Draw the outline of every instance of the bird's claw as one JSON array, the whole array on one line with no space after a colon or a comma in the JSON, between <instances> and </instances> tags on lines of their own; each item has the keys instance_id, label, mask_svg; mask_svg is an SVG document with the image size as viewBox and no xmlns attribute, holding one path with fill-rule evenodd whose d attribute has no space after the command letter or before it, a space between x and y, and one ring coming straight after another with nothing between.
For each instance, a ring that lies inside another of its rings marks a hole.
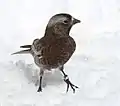
<instances>
[{"instance_id":1,"label":"bird's claw","mask_svg":"<svg viewBox=\"0 0 120 106\"><path fill-rule=\"evenodd\" d=\"M64 77L64 81L67 83L67 87L66 94L68 92L69 88L70 85L73 91L74 94L75 92L75 88L79 88L79 87L71 83L67 75Z\"/></svg>"}]
</instances>

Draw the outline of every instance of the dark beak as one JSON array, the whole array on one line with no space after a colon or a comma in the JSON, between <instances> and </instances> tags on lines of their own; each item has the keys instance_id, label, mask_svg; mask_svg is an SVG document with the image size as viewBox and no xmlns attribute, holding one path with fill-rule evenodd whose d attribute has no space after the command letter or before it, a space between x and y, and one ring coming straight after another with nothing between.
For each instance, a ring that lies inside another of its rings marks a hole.
<instances>
[{"instance_id":1,"label":"dark beak","mask_svg":"<svg viewBox=\"0 0 120 106\"><path fill-rule=\"evenodd\" d=\"M73 18L73 25L77 23L80 23L81 21L77 19Z\"/></svg>"}]
</instances>

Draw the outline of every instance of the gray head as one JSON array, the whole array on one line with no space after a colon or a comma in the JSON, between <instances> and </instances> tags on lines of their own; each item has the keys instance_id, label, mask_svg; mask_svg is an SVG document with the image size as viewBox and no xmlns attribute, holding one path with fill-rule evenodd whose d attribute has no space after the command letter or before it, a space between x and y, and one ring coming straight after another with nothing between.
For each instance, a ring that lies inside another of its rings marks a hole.
<instances>
[{"instance_id":1,"label":"gray head","mask_svg":"<svg viewBox=\"0 0 120 106\"><path fill-rule=\"evenodd\" d=\"M71 27L77 23L80 23L81 21L77 19L76 19L72 16L69 14L63 13L59 13L61 14L57 14L52 17L49 21L47 25L46 31L49 31L49 28L51 32L52 31L56 34L60 34L58 35L63 34L61 35L65 34L69 34Z\"/></svg>"}]
</instances>

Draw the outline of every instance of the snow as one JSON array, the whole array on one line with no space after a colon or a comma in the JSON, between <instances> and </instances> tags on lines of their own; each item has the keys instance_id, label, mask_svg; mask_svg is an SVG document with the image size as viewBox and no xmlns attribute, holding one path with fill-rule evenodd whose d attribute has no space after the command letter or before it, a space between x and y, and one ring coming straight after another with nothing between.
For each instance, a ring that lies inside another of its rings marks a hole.
<instances>
[{"instance_id":1,"label":"snow","mask_svg":"<svg viewBox=\"0 0 120 106\"><path fill-rule=\"evenodd\" d=\"M120 4L119 0L69 0L48 0L43 1L39 0L0 0L0 49L1 47L0 57L0 106L120 106L120 45ZM39 68L34 64L32 56L28 55L21 55L11 56L10 54L19 50L19 46L25 44L32 44L33 39L42 37L47 23L50 17L56 13L65 11L71 14L76 18L81 19L82 23L77 25L72 28L71 34L77 43L77 49L72 57L65 66L65 71L69 76L69 77L74 84L81 88L77 89L75 94L73 94L71 88L67 94L66 91L66 84L64 83L62 74L57 70L53 70L52 74L51 72L46 72L43 81L43 92L39 93L37 92L38 86L39 72Z\"/></svg>"}]
</instances>

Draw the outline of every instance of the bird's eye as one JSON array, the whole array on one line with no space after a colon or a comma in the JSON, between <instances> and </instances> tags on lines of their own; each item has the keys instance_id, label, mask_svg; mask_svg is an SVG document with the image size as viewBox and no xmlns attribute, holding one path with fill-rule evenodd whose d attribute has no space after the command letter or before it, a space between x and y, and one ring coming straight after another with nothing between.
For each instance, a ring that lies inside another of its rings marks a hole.
<instances>
[{"instance_id":1,"label":"bird's eye","mask_svg":"<svg viewBox=\"0 0 120 106\"><path fill-rule=\"evenodd\" d=\"M68 24L70 22L68 20L64 20L64 24Z\"/></svg>"}]
</instances>

